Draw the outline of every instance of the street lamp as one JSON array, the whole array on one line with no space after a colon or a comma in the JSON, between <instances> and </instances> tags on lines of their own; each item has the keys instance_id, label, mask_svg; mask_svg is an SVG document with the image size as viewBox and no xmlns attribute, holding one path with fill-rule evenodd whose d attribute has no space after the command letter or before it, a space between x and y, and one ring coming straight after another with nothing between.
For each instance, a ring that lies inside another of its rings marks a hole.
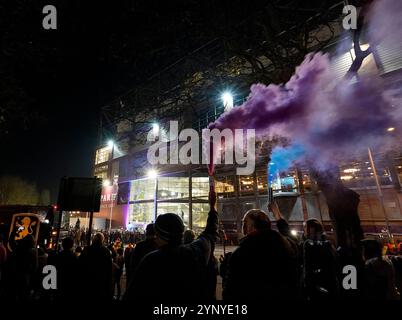
<instances>
[{"instance_id":1,"label":"street lamp","mask_svg":"<svg viewBox=\"0 0 402 320\"><path fill-rule=\"evenodd\" d=\"M110 158L108 159L113 160L114 155L115 143L113 140L109 140L107 144L109 149L110 149Z\"/></svg>"},{"instance_id":2,"label":"street lamp","mask_svg":"<svg viewBox=\"0 0 402 320\"><path fill-rule=\"evenodd\" d=\"M159 134L160 127L158 123L153 123L152 125L153 129L153 133L154 137L158 136Z\"/></svg>"},{"instance_id":3,"label":"street lamp","mask_svg":"<svg viewBox=\"0 0 402 320\"><path fill-rule=\"evenodd\" d=\"M154 189L154 221L156 221L157 215L157 205L158 187L158 173L156 170L152 169L148 171L148 174L147 174L150 179L154 179L155 180Z\"/></svg>"},{"instance_id":4,"label":"street lamp","mask_svg":"<svg viewBox=\"0 0 402 320\"><path fill-rule=\"evenodd\" d=\"M110 236L112 226L113 210L114 194L118 193L116 192L118 191L114 189L117 187L118 183L118 176L115 175L112 183L109 183L109 186L111 186L110 195L110 204L109 223L109 234Z\"/></svg>"},{"instance_id":5,"label":"street lamp","mask_svg":"<svg viewBox=\"0 0 402 320\"><path fill-rule=\"evenodd\" d=\"M390 127L386 130L389 132L391 132L395 131L395 128L394 127Z\"/></svg>"},{"instance_id":6,"label":"street lamp","mask_svg":"<svg viewBox=\"0 0 402 320\"><path fill-rule=\"evenodd\" d=\"M222 94L221 99L222 99L225 111L228 111L232 109L234 105L233 97L231 93L227 91Z\"/></svg>"},{"instance_id":7,"label":"street lamp","mask_svg":"<svg viewBox=\"0 0 402 320\"><path fill-rule=\"evenodd\" d=\"M112 186L111 191L111 202L110 206L109 223L109 236L110 234L112 225L113 205L113 190L116 183L116 180L114 176L113 182L108 179L103 180L103 185L104 187L108 187ZM112 162L114 157L114 153L116 145L114 141L112 139L107 142L108 148L110 149L109 166L108 164L109 169L113 174L113 170L111 170L112 166Z\"/></svg>"},{"instance_id":8,"label":"street lamp","mask_svg":"<svg viewBox=\"0 0 402 320\"><path fill-rule=\"evenodd\" d=\"M148 174L147 174L150 179L156 179L158 175L157 171L153 169L152 169L148 171Z\"/></svg>"}]
</instances>

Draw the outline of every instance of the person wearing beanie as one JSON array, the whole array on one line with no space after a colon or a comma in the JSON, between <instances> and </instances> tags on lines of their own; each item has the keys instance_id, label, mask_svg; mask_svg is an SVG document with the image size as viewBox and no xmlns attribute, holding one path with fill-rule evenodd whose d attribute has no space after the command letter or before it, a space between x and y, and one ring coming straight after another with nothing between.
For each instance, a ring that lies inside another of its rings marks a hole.
<instances>
[{"instance_id":1,"label":"person wearing beanie","mask_svg":"<svg viewBox=\"0 0 402 320\"><path fill-rule=\"evenodd\" d=\"M159 247L169 244L173 246L181 244L183 238L183 234L185 229L184 224L182 220L178 215L171 213L167 213L157 217L155 224L156 242Z\"/></svg>"},{"instance_id":2,"label":"person wearing beanie","mask_svg":"<svg viewBox=\"0 0 402 320\"><path fill-rule=\"evenodd\" d=\"M129 300L141 300L171 302L190 302L211 300L212 298L209 294L211 290L208 286L208 266L212 257L217 237L218 223L218 215L215 209L216 196L214 192L210 197L210 209L205 229L196 240L188 244L183 244L183 235L185 227L181 217L172 213L168 213L158 216L154 224L155 236L155 241L158 249L146 255L141 261L136 269L128 286L125 298Z\"/></svg>"}]
</instances>

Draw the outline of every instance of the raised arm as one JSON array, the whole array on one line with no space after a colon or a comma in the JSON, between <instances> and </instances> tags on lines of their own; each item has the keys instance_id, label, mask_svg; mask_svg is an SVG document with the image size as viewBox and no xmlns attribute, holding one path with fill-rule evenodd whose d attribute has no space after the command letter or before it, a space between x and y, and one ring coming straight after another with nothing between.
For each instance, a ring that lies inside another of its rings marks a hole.
<instances>
[{"instance_id":1,"label":"raised arm","mask_svg":"<svg viewBox=\"0 0 402 320\"><path fill-rule=\"evenodd\" d=\"M269 203L268 204L268 210L273 213L273 215L276 221L277 221L283 218L281 214L280 210L276 202L277 201L273 201Z\"/></svg>"},{"instance_id":2,"label":"raised arm","mask_svg":"<svg viewBox=\"0 0 402 320\"><path fill-rule=\"evenodd\" d=\"M202 256L207 264L210 258L213 253L215 245L218 235L218 214L215 208L216 206L216 194L211 192L209 196L210 212L209 210L206 226L204 230L197 239L190 244L190 246L196 253L197 251L197 256Z\"/></svg>"},{"instance_id":3,"label":"raised arm","mask_svg":"<svg viewBox=\"0 0 402 320\"><path fill-rule=\"evenodd\" d=\"M274 201L268 204L268 210L272 212L275 219L278 230L283 236L290 236L290 230L288 222L284 219L280 211L278 204Z\"/></svg>"},{"instance_id":4,"label":"raised arm","mask_svg":"<svg viewBox=\"0 0 402 320\"><path fill-rule=\"evenodd\" d=\"M210 210L208 214L207 222L206 226L204 230L200 236L205 236L209 237L211 241L216 242L218 235L218 227L219 229L218 220L218 214L216 210L216 203L217 199L216 194L215 192L210 192L209 196L209 200Z\"/></svg>"}]
</instances>

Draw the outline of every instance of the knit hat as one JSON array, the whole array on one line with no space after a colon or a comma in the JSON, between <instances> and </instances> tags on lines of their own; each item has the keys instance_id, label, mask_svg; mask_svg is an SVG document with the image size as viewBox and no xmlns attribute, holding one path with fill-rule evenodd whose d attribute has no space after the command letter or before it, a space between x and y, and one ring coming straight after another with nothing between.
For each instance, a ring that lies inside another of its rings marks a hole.
<instances>
[{"instance_id":1,"label":"knit hat","mask_svg":"<svg viewBox=\"0 0 402 320\"><path fill-rule=\"evenodd\" d=\"M170 243L173 242L180 242L183 236L184 228L185 230L184 224L182 220L178 215L171 213L165 213L167 214L159 215L156 220L154 227L156 235L160 238Z\"/></svg>"}]
</instances>

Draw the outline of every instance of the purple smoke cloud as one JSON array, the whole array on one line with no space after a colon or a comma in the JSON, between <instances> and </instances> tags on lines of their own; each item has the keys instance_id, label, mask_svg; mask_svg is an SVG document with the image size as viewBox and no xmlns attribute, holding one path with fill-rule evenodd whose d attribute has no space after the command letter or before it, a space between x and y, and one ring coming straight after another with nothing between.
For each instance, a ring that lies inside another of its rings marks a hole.
<instances>
[{"instance_id":1,"label":"purple smoke cloud","mask_svg":"<svg viewBox=\"0 0 402 320\"><path fill-rule=\"evenodd\" d=\"M383 82L379 75L359 75L358 81L336 77L331 69L331 63L327 55L320 53L307 55L304 61L296 70L294 76L284 85L273 85L255 84L251 86L251 92L245 103L225 113L208 127L222 129L255 129L259 136L279 136L288 138L291 143L287 148L277 147L272 154L278 159L282 159L285 167L295 160L308 161L319 170L367 151L369 147L378 152L389 149L401 132L401 127L392 132L386 130L401 123L402 117L401 101L393 102L390 98L393 93L383 90ZM402 44L402 0L375 0L368 9L366 17L367 33L370 46Z\"/></svg>"},{"instance_id":2,"label":"purple smoke cloud","mask_svg":"<svg viewBox=\"0 0 402 320\"><path fill-rule=\"evenodd\" d=\"M380 45L384 43L397 44L402 44L402 1L398 0L375 0L369 8L366 18L368 22L368 38L371 45Z\"/></svg>"},{"instance_id":3,"label":"purple smoke cloud","mask_svg":"<svg viewBox=\"0 0 402 320\"><path fill-rule=\"evenodd\" d=\"M338 161L366 151L369 146L377 151L388 148L398 132L389 133L386 128L393 127L402 119L400 107L392 107L384 96L379 79L371 76L362 77L356 82L335 77L330 67L330 61L327 55L318 53L308 55L302 64L297 68L293 77L284 85L270 85L256 84L251 87L251 93L244 104L231 110L223 115L208 127L222 129L255 129L258 135L279 136L288 138L293 144L290 148L295 145L304 150L304 154L298 153L299 160L309 160L315 166L321 169ZM286 149L277 149L275 156L280 156L279 152Z\"/></svg>"}]
</instances>

